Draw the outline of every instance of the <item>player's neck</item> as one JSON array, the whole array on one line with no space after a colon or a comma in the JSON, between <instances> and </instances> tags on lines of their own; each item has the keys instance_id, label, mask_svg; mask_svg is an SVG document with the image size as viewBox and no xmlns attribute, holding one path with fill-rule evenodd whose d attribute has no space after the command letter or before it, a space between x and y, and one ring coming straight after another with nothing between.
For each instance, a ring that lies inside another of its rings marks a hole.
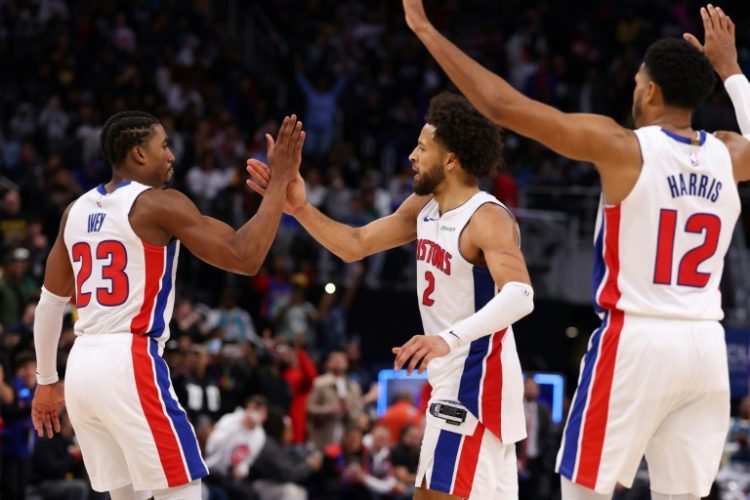
<instances>
[{"instance_id":1,"label":"player's neck","mask_svg":"<svg viewBox=\"0 0 750 500\"><path fill-rule=\"evenodd\" d=\"M691 113L685 110L670 108L664 108L661 112L652 119L649 123L651 125L659 126L677 134L689 136L695 132L691 125Z\"/></svg>"},{"instance_id":2,"label":"player's neck","mask_svg":"<svg viewBox=\"0 0 750 500\"><path fill-rule=\"evenodd\" d=\"M470 198L480 190L476 184L471 185L461 184L456 185L446 185L443 189L439 189L434 192L434 197L438 204L440 214L441 214L454 209L462 205Z\"/></svg>"}]
</instances>

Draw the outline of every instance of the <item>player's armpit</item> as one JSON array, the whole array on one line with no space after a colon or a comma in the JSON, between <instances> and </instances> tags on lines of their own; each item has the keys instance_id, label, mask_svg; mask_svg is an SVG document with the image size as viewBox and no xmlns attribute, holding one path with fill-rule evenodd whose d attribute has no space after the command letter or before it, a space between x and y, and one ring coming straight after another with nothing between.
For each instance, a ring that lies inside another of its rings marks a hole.
<instances>
[{"instance_id":1,"label":"player's armpit","mask_svg":"<svg viewBox=\"0 0 750 500\"><path fill-rule=\"evenodd\" d=\"M750 180L750 138L741 136L735 132L719 131L714 134L718 139L725 143L729 151L732 160L734 176L736 182L742 182Z\"/></svg>"}]
</instances>

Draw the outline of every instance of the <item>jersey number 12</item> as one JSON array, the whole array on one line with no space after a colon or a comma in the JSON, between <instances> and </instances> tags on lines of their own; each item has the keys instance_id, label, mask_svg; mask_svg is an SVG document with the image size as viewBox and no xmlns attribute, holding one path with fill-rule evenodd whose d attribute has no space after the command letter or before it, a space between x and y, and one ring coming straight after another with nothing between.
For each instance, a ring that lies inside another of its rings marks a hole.
<instances>
[{"instance_id":1,"label":"jersey number 12","mask_svg":"<svg viewBox=\"0 0 750 500\"><path fill-rule=\"evenodd\" d=\"M710 279L710 273L699 272L698 268L704 261L714 255L718 246L721 226L721 221L719 217L713 214L703 213L696 213L689 217L685 225L685 232L705 235L703 243L687 252L682 258L679 264L677 279L677 285L701 288L706 286ZM661 209L654 277L654 284L671 285L674 254L674 242L676 237L677 221L677 210Z\"/></svg>"}]
</instances>

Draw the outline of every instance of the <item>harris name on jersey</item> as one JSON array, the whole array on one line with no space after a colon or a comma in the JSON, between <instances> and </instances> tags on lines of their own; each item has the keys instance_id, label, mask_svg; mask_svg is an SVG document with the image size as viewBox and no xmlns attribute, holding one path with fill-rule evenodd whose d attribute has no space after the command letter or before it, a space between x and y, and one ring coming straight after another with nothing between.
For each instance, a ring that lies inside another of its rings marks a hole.
<instances>
[{"instance_id":1,"label":"harris name on jersey","mask_svg":"<svg viewBox=\"0 0 750 500\"><path fill-rule=\"evenodd\" d=\"M673 175L668 175L667 182L672 198L677 198L683 196L696 196L704 198L712 202L716 202L719 196L722 186L721 182L707 175L694 173L686 174L681 173Z\"/></svg>"}]
</instances>

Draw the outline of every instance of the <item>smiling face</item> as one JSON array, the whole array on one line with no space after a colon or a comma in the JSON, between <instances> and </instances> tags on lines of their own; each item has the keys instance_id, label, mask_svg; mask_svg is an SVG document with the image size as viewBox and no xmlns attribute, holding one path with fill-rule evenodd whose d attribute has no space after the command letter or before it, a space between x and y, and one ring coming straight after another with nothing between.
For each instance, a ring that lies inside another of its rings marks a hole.
<instances>
[{"instance_id":1,"label":"smiling face","mask_svg":"<svg viewBox=\"0 0 750 500\"><path fill-rule=\"evenodd\" d=\"M435 140L435 127L429 124L425 124L422 129L419 136L417 145L410 155L409 159L416 174L414 178L414 193L418 195L427 195L432 194L445 179L444 160L447 153L446 149Z\"/></svg>"}]
</instances>

